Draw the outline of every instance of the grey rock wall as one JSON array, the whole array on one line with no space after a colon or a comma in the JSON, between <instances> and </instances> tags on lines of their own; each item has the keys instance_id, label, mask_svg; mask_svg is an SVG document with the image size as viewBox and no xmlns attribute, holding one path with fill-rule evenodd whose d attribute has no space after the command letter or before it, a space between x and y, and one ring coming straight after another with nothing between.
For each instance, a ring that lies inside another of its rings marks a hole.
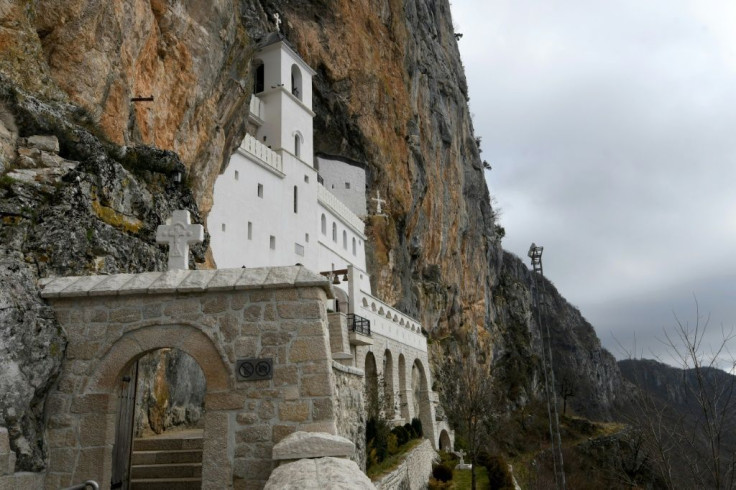
<instances>
[{"instance_id":1,"label":"grey rock wall","mask_svg":"<svg viewBox=\"0 0 736 490\"><path fill-rule=\"evenodd\" d=\"M39 298L37 279L49 276L164 270L166 266L166 250L155 244L155 229L176 209L190 209L196 221L201 222L193 197L185 187L172 181L172 173L184 170L174 153L148 148L126 149L107 142L96 134L85 112L66 104L43 102L11 86L4 78L0 77L0 97L4 102L2 121L7 130L10 120L15 130L2 146L6 173L0 175L0 426L8 427L11 446L17 456L16 470L35 471L43 468L47 448L43 440L45 396L49 388L55 381L66 344L65 336L46 303ZM44 140L32 136L56 136L60 149L41 145ZM196 260L204 261L204 246L194 249Z\"/></svg>"}]
</instances>

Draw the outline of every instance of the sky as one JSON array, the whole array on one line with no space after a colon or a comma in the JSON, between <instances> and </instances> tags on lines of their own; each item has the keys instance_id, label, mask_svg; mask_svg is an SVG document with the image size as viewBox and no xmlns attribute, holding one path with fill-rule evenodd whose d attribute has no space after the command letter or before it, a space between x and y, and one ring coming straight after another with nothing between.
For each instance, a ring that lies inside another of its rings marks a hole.
<instances>
[{"instance_id":1,"label":"sky","mask_svg":"<svg viewBox=\"0 0 736 490\"><path fill-rule=\"evenodd\" d=\"M724 329L736 326L736 83L736 6L732 0L619 0L609 1L557 0L452 0L453 18L469 86L470 105L476 136L482 137L482 157L492 165L485 177L506 231L503 247L525 259L531 242L544 246L543 262L545 275L572 304L593 324L604 345L619 359L630 355L671 360L663 344L663 329L672 329L677 320L695 326L698 306L701 326L710 317L704 350L717 345Z\"/></svg>"}]
</instances>

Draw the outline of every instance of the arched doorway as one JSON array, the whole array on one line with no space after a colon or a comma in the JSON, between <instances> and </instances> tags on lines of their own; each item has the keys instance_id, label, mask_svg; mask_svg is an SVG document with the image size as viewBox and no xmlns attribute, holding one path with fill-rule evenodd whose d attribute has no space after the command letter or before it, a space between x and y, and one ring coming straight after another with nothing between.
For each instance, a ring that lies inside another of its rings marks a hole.
<instances>
[{"instance_id":1,"label":"arched doorway","mask_svg":"<svg viewBox=\"0 0 736 490\"><path fill-rule=\"evenodd\" d=\"M204 418L204 399L206 391L206 380L203 372L196 360L181 350L174 348L162 348L147 353L139 357L120 381L119 404L113 453L111 487L126 490L139 488L144 484L162 487L183 484L193 487L201 486Z\"/></svg>"},{"instance_id":2,"label":"arched doorway","mask_svg":"<svg viewBox=\"0 0 736 490\"><path fill-rule=\"evenodd\" d=\"M425 434L429 434L432 426L432 421L430 411L429 390L426 373L422 364L419 359L416 359L412 366L411 377L412 413L412 418L418 418L422 423Z\"/></svg>"},{"instance_id":3,"label":"arched doorway","mask_svg":"<svg viewBox=\"0 0 736 490\"><path fill-rule=\"evenodd\" d=\"M371 352L367 352L365 360L365 369L364 367L365 379L366 407L369 418L376 417L378 416L380 410L378 394L378 383L377 368L374 354Z\"/></svg>"},{"instance_id":4,"label":"arched doorway","mask_svg":"<svg viewBox=\"0 0 736 490\"><path fill-rule=\"evenodd\" d=\"M384 398L384 410L386 419L391 420L395 419L396 405L394 394L394 371L392 355L389 349L385 349L383 364Z\"/></svg>"},{"instance_id":5,"label":"arched doorway","mask_svg":"<svg viewBox=\"0 0 736 490\"><path fill-rule=\"evenodd\" d=\"M400 402L400 413L405 422L410 422L409 405L409 392L407 391L406 376L406 362L403 353L399 355L398 367L399 377L399 391L401 399Z\"/></svg>"},{"instance_id":6,"label":"arched doorway","mask_svg":"<svg viewBox=\"0 0 736 490\"><path fill-rule=\"evenodd\" d=\"M451 450L452 446L450 436L446 430L442 430L439 437L438 446L440 450L445 451Z\"/></svg>"}]
</instances>

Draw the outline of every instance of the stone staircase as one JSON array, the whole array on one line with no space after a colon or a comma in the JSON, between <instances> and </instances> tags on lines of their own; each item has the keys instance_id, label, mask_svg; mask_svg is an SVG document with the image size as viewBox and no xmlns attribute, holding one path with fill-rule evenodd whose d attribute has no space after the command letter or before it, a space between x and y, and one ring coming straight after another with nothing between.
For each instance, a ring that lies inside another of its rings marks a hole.
<instances>
[{"instance_id":1,"label":"stone staircase","mask_svg":"<svg viewBox=\"0 0 736 490\"><path fill-rule=\"evenodd\" d=\"M201 430L187 430L170 433L165 433L159 436L140 438L134 440L131 464L131 490L187 490L200 489L202 484L202 453L203 443Z\"/></svg>"}]
</instances>

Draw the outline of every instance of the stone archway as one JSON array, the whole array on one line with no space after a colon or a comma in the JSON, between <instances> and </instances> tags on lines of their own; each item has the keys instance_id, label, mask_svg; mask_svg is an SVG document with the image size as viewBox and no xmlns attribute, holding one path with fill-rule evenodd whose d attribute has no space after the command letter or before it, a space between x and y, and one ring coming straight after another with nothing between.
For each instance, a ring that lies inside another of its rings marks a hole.
<instances>
[{"instance_id":1,"label":"stone archway","mask_svg":"<svg viewBox=\"0 0 736 490\"><path fill-rule=\"evenodd\" d=\"M429 388L426 373L422 362L417 358L412 365L411 376L412 412L412 417L417 418L421 421L425 436L433 439L432 434L433 430L433 422L431 414L431 403L429 397Z\"/></svg>"},{"instance_id":2,"label":"stone archway","mask_svg":"<svg viewBox=\"0 0 736 490\"><path fill-rule=\"evenodd\" d=\"M405 422L410 422L409 404L410 398L411 400L410 394L407 388L406 377L406 363L404 354L402 352L399 356L398 366L399 378L399 391L401 399L400 404L400 415Z\"/></svg>"},{"instance_id":3,"label":"stone archway","mask_svg":"<svg viewBox=\"0 0 736 490\"><path fill-rule=\"evenodd\" d=\"M85 429L78 457L82 459L76 470L80 472L78 479L86 472L93 471L95 466L103 469L101 482L110 482L113 468L112 453L118 416L118 399L121 379L143 355L164 348L176 348L192 357L203 370L206 381L206 399L215 399L224 396L232 388L231 377L219 351L209 337L198 326L180 325L157 325L145 326L126 333L116 341L96 364L97 376L93 377L84 392L72 402L71 412L79 417L79 425ZM226 488L232 483L232 473L227 452L228 442L227 412L218 410L218 404L214 402L204 415L204 435L202 480L215 487ZM54 430L49 428L50 438Z\"/></svg>"},{"instance_id":4,"label":"stone archway","mask_svg":"<svg viewBox=\"0 0 736 490\"><path fill-rule=\"evenodd\" d=\"M392 420L396 417L394 389L394 370L393 359L390 349L385 350L383 364L383 373L384 405L385 415L388 420Z\"/></svg>"},{"instance_id":5,"label":"stone archway","mask_svg":"<svg viewBox=\"0 0 736 490\"><path fill-rule=\"evenodd\" d=\"M372 352L367 352L365 359L365 364L364 368L365 378L366 408L369 418L377 416L380 409L379 398L378 375L375 357Z\"/></svg>"},{"instance_id":6,"label":"stone archway","mask_svg":"<svg viewBox=\"0 0 736 490\"><path fill-rule=\"evenodd\" d=\"M452 445L450 437L447 431L443 429L440 434L438 444L439 449L443 451L447 451L452 449Z\"/></svg>"}]
</instances>

